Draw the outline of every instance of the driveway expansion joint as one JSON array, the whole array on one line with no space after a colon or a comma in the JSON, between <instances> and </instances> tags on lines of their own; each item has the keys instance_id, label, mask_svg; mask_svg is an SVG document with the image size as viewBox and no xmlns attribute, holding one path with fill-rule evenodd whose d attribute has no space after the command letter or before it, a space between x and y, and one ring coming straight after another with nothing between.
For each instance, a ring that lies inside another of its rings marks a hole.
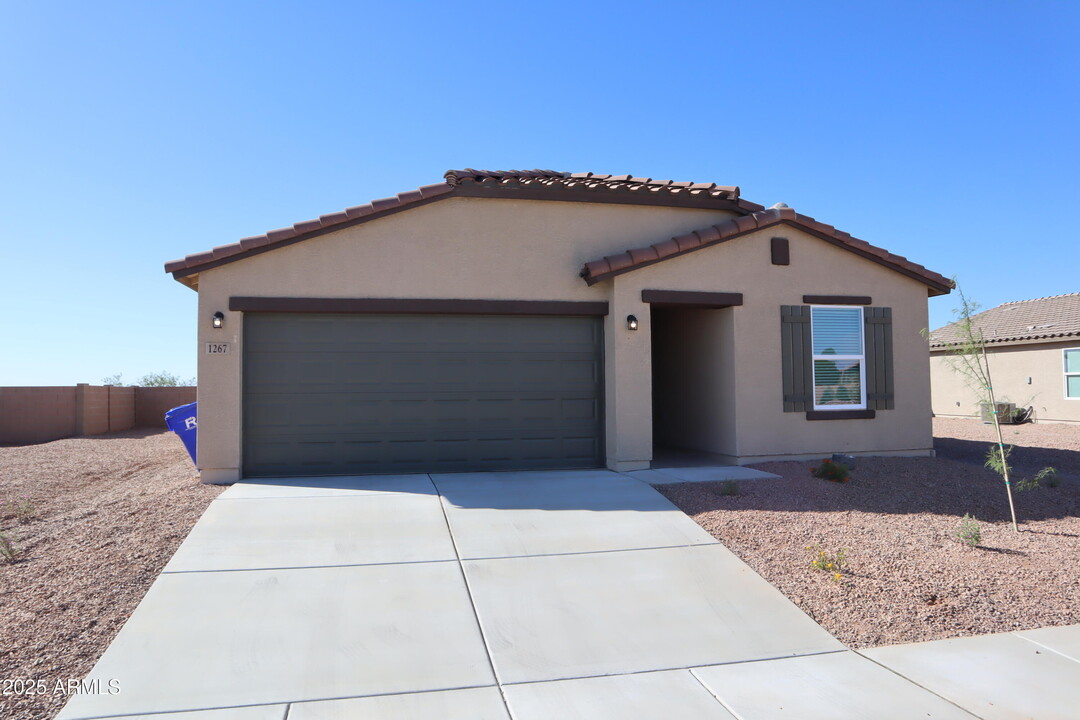
<instances>
[{"instance_id":1,"label":"driveway expansion joint","mask_svg":"<svg viewBox=\"0 0 1080 720\"><path fill-rule=\"evenodd\" d=\"M434 560L408 560L318 565L290 566L275 566L244 568L199 569L185 570L162 570L161 575L168 575L172 576L223 573L290 571L301 571L340 568L375 567L384 566L433 564L444 563L453 563L458 561L451 559L436 559Z\"/></svg>"},{"instance_id":2,"label":"driveway expansion joint","mask_svg":"<svg viewBox=\"0 0 1080 720\"><path fill-rule=\"evenodd\" d=\"M570 680L576 680L595 679L609 677L627 677L660 673L686 671L692 673L696 670L717 667L768 662L796 658L803 658L844 653L850 651L845 649L811 652L788 655L766 657L715 663L704 665L684 665L653 668L634 671L591 674L577 674L572 676L534 680L501 682L500 684L507 687L563 682Z\"/></svg>"},{"instance_id":3,"label":"driveway expansion joint","mask_svg":"<svg viewBox=\"0 0 1080 720\"><path fill-rule=\"evenodd\" d=\"M976 715L953 700L938 693L911 678L906 676L894 669L864 654L859 650L851 650L858 656L875 664L891 673L901 679L913 685L951 705L962 712L969 715L973 718L978 718L981 716Z\"/></svg>"},{"instance_id":4,"label":"driveway expansion joint","mask_svg":"<svg viewBox=\"0 0 1080 720\"><path fill-rule=\"evenodd\" d=\"M459 548L445 506L446 500L432 477L428 475L429 480L435 489L444 520L456 557L457 566L466 590L475 626L480 635L492 675L499 690L500 697L508 717L513 717L498 674L496 670L490 644L480 621L472 589L463 565Z\"/></svg>"},{"instance_id":5,"label":"driveway expansion joint","mask_svg":"<svg viewBox=\"0 0 1080 720\"><path fill-rule=\"evenodd\" d=\"M1031 631L1020 631L1009 633L1048 651L1065 658L1073 662L1080 663L1080 658L1074 657L1058 649L1051 647L1024 635L1022 633Z\"/></svg>"}]
</instances>

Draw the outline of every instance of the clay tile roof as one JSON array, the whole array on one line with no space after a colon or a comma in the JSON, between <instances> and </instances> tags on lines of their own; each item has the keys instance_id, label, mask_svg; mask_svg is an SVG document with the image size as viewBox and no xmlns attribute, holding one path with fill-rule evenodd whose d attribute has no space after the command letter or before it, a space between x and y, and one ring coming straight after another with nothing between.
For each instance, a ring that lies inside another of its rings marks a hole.
<instances>
[{"instance_id":1,"label":"clay tile roof","mask_svg":"<svg viewBox=\"0 0 1080 720\"><path fill-rule=\"evenodd\" d=\"M981 332L986 344L1002 344L1080 337L1080 292L1021 301L1008 302L975 315L972 319L973 330ZM940 348L956 343L960 338L956 322L933 331L930 335L930 346Z\"/></svg>"},{"instance_id":2,"label":"clay tile roof","mask_svg":"<svg viewBox=\"0 0 1080 720\"><path fill-rule=\"evenodd\" d=\"M925 283L931 295L947 294L953 285L947 278L901 256L895 255L811 218L797 213L790 207L757 210L748 215L735 217L709 227L659 242L645 248L631 249L621 254L585 264L580 275L590 285L614 276L667 259L713 245L762 229L784 223L800 228L821 238ZM679 249L673 251L673 245Z\"/></svg>"}]
</instances>

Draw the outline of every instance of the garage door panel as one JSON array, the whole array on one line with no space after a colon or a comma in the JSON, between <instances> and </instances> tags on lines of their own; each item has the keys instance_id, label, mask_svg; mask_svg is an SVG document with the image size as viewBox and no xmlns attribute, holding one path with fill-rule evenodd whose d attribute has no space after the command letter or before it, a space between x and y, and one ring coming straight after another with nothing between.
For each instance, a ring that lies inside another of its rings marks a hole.
<instances>
[{"instance_id":1,"label":"garage door panel","mask_svg":"<svg viewBox=\"0 0 1080 720\"><path fill-rule=\"evenodd\" d=\"M570 423L576 421L580 427L590 431L600 419L599 402L593 398L544 398L494 399L475 398L459 399L352 399L346 396L291 396L280 395L247 403L251 416L246 424L247 429L265 433L292 434L299 430L315 433L369 430L376 433L401 429L447 426L466 429L482 429L494 423L528 427L546 426L571 427Z\"/></svg>"},{"instance_id":2,"label":"garage door panel","mask_svg":"<svg viewBox=\"0 0 1080 720\"><path fill-rule=\"evenodd\" d=\"M578 466L593 467L600 448L595 437L545 437L540 438L518 437L482 439L453 439L445 440L390 438L360 442L342 441L336 444L285 442L271 446L263 445L258 448L247 472L253 476L419 472L431 472L434 464L441 472L522 469L523 465L532 469L557 469Z\"/></svg>"},{"instance_id":3,"label":"garage door panel","mask_svg":"<svg viewBox=\"0 0 1080 720\"><path fill-rule=\"evenodd\" d=\"M326 474L585 467L602 465L602 324L599 318L579 317L432 316L250 314L245 317L244 468L246 475Z\"/></svg>"}]
</instances>

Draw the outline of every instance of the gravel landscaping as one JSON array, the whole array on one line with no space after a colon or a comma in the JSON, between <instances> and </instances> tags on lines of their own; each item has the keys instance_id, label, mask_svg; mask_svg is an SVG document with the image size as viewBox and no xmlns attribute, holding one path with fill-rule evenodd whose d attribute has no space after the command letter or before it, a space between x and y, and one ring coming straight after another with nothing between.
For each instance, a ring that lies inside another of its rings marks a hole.
<instances>
[{"instance_id":1,"label":"gravel landscaping","mask_svg":"<svg viewBox=\"0 0 1080 720\"><path fill-rule=\"evenodd\" d=\"M55 692L56 681L82 680L106 648L200 515L221 488L199 484L196 471L176 435L158 431L134 431L109 435L61 440L32 446L0 448L0 532L14 536L20 559L14 564L0 563L0 691L19 694L0 694L0 719L52 718L67 700L63 692ZM7 681L44 681L47 693L31 695Z\"/></svg>"},{"instance_id":2,"label":"gravel landscaping","mask_svg":"<svg viewBox=\"0 0 1080 720\"><path fill-rule=\"evenodd\" d=\"M1007 500L1001 478L981 466L993 429L973 419L935 419L937 458L859 458L849 482L841 484L810 477L810 462L773 462L754 466L782 478L740 482L737 496L719 483L674 485L658 489L844 643L854 648L1080 623L1080 482L1067 479L1056 488L1046 487L1014 494L1022 532L1014 534L1008 521ZM1080 426L1043 424L1006 427L1005 441L1016 445L1012 460L1027 472L1051 464L1068 476L1080 475ZM838 583L831 573L810 569L810 546L833 552L844 547L848 563ZM966 512L979 522L982 540L973 548L954 537Z\"/></svg>"}]
</instances>

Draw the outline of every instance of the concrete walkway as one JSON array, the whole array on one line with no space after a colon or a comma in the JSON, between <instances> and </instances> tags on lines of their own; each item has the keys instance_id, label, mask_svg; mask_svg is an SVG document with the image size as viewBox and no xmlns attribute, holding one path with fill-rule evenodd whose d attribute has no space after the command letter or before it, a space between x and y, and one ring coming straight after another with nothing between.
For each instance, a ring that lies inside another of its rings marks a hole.
<instances>
[{"instance_id":1,"label":"concrete walkway","mask_svg":"<svg viewBox=\"0 0 1080 720\"><path fill-rule=\"evenodd\" d=\"M87 679L102 692L74 696L58 718L147 717L181 720L299 720L409 718L540 720L551 718L692 718L696 720L1075 717L1080 703L1080 630L1071 628L850 652L646 483L608 470L252 481L234 485L212 503Z\"/></svg>"}]
</instances>

